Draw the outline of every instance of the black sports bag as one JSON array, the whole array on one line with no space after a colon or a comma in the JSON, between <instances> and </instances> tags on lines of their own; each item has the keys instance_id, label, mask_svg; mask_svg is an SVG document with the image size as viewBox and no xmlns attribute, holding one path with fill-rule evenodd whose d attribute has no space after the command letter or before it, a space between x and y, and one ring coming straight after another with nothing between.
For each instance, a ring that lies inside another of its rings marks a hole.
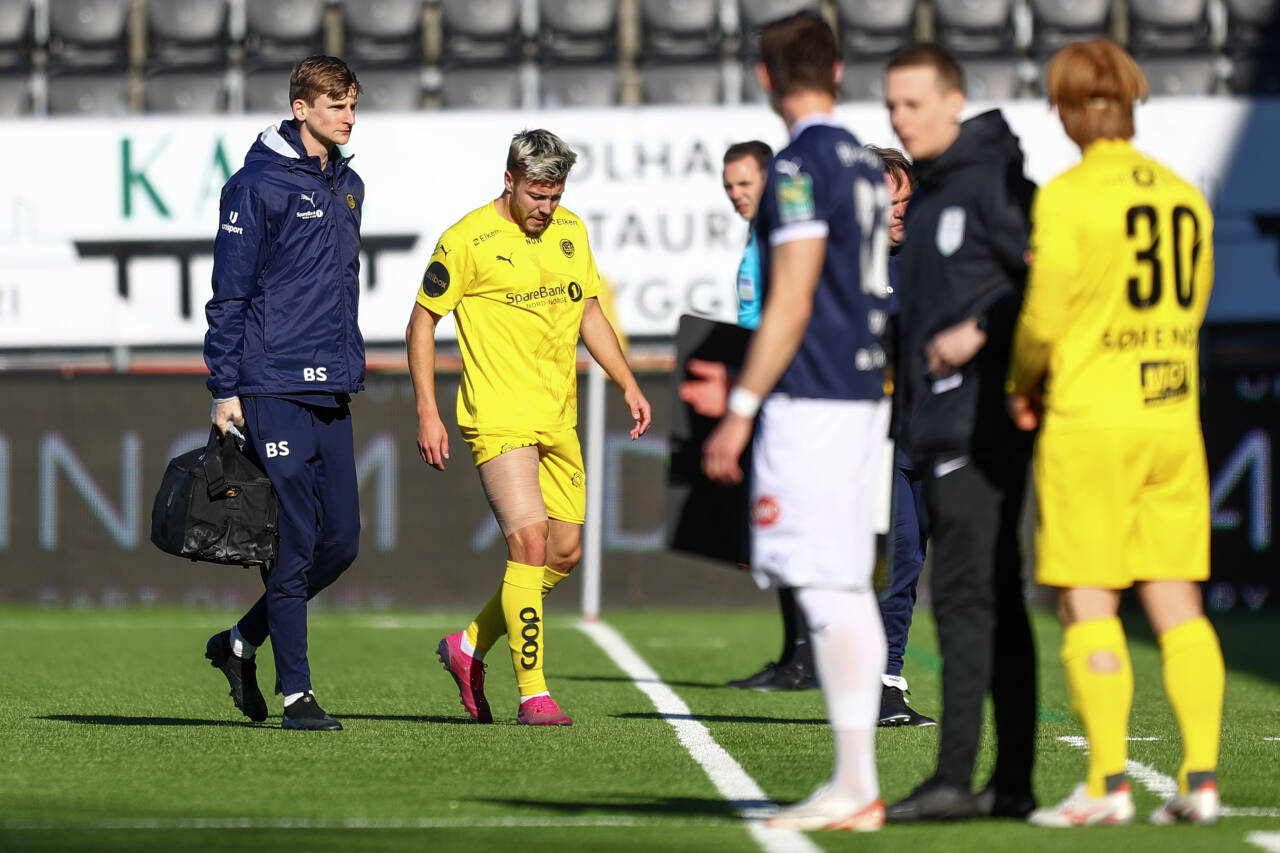
<instances>
[{"instance_id":1,"label":"black sports bag","mask_svg":"<svg viewBox=\"0 0 1280 853\"><path fill-rule=\"evenodd\" d=\"M221 436L214 427L206 448L191 451L170 460L153 504L151 540L162 551L196 561L269 568L276 558L278 546L277 500L267 475L244 455L231 435Z\"/></svg>"}]
</instances>

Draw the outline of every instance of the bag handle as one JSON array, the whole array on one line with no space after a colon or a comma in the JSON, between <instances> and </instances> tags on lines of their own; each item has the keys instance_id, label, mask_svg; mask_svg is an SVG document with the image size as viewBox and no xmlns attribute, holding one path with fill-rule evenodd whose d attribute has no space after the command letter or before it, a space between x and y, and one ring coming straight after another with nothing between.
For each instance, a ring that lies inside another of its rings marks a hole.
<instances>
[{"instance_id":1,"label":"bag handle","mask_svg":"<svg viewBox=\"0 0 1280 853\"><path fill-rule=\"evenodd\" d=\"M227 450L227 443L234 441L232 437L220 434L215 426L211 428L211 432L203 459L203 463L206 476L208 496L212 499L223 496L226 488L226 482L223 463L223 455Z\"/></svg>"}]
</instances>

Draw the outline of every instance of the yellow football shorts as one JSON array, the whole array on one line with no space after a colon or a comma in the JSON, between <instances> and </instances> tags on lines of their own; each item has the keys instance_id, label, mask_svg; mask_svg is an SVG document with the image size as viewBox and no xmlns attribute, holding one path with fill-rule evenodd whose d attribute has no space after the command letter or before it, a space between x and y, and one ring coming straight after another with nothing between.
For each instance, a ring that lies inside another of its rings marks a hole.
<instances>
[{"instance_id":1,"label":"yellow football shorts","mask_svg":"<svg viewBox=\"0 0 1280 853\"><path fill-rule=\"evenodd\" d=\"M1038 508L1036 581L1047 586L1123 589L1138 581L1180 580L1203 581L1209 577L1210 522L1208 474L1203 437L1198 429L1171 431L1092 427L1056 426L1050 417L1038 438L1033 462Z\"/></svg>"},{"instance_id":2,"label":"yellow football shorts","mask_svg":"<svg viewBox=\"0 0 1280 853\"><path fill-rule=\"evenodd\" d=\"M504 452L523 446L537 446L539 455L539 485L549 518L581 525L585 518L585 470L578 438L575 428L551 432L516 430L479 430L460 426L461 435L470 447L476 467Z\"/></svg>"}]
</instances>

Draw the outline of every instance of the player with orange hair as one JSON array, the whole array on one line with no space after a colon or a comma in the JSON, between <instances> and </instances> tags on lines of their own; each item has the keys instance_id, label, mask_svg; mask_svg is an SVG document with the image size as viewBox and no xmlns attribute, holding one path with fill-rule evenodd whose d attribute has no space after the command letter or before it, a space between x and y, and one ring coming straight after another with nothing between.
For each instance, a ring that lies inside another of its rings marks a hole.
<instances>
[{"instance_id":1,"label":"player with orange hair","mask_svg":"<svg viewBox=\"0 0 1280 853\"><path fill-rule=\"evenodd\" d=\"M1152 823L1214 823L1220 811L1216 777L1225 668L1216 634L1203 613L1199 584L1209 575L1209 478L1198 408L1198 335L1213 284L1213 215L1198 189L1132 147L1134 104L1147 96L1147 83L1133 58L1114 42L1098 40L1065 46L1050 62L1047 91L1067 134L1083 151L1082 161L1041 189L1033 207L1030 278L1016 330L1006 391L1014 421L1029 431L1043 421L1033 461L1039 507L1037 581L1059 589L1059 614L1065 629L1061 654L1073 705L1090 743L1087 780L1059 804L1032 812L1028 820L1043 827L1130 823L1135 811L1126 771L1126 738L1133 693L1133 673L1118 610L1121 591L1133 585L1160 642L1165 688L1183 736L1183 761L1178 773L1179 793L1150 815Z\"/></svg>"}]
</instances>

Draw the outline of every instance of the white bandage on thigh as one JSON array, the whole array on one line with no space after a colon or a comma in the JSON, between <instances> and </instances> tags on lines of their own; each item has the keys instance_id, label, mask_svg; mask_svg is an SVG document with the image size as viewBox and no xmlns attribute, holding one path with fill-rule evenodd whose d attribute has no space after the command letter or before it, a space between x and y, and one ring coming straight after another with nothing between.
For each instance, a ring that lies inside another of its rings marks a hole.
<instances>
[{"instance_id":1,"label":"white bandage on thigh","mask_svg":"<svg viewBox=\"0 0 1280 853\"><path fill-rule=\"evenodd\" d=\"M524 446L503 453L479 465L481 483L504 537L528 525L547 521L548 517L539 483L539 455L536 446Z\"/></svg>"}]
</instances>

